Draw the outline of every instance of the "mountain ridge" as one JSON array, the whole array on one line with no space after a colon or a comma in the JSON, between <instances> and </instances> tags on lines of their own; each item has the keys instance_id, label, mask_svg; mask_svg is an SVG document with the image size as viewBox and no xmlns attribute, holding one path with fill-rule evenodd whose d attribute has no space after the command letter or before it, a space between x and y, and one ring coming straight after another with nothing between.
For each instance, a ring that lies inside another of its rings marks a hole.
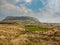
<instances>
[{"instance_id":1,"label":"mountain ridge","mask_svg":"<svg viewBox=\"0 0 60 45\"><path fill-rule=\"evenodd\" d=\"M19 16L21 17L15 16L8 16L4 19L3 20L3 21L7 21L10 22L8 21L13 22L25 24L39 24L40 22L37 18L33 17L25 16Z\"/></svg>"}]
</instances>

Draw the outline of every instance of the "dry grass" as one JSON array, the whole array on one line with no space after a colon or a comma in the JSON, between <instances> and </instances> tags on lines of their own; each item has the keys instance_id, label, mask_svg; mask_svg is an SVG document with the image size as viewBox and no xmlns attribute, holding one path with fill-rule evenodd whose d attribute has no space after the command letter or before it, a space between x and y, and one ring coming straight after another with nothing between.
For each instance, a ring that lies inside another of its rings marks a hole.
<instances>
[{"instance_id":1,"label":"dry grass","mask_svg":"<svg viewBox=\"0 0 60 45\"><path fill-rule=\"evenodd\" d=\"M3 45L4 43L5 45L10 45L7 43L10 42L10 40L15 39L17 37L22 34L20 32L25 31L25 29L24 26L21 25L18 25L18 24L0 24L0 45ZM6 42L6 41L8 41ZM3 43L3 44L2 43ZM5 43L6 43L6 44Z\"/></svg>"},{"instance_id":2,"label":"dry grass","mask_svg":"<svg viewBox=\"0 0 60 45\"><path fill-rule=\"evenodd\" d=\"M0 45L60 45L60 36L55 36L53 35L54 33L52 34L52 36L50 36L50 31L47 32L47 33L46 32L39 32L39 31L37 31L35 32L34 30L33 32L26 30L26 28L24 27L24 25L19 25L19 24L0 24ZM55 32L53 31L53 32ZM49 35L48 35L49 34Z\"/></svg>"}]
</instances>

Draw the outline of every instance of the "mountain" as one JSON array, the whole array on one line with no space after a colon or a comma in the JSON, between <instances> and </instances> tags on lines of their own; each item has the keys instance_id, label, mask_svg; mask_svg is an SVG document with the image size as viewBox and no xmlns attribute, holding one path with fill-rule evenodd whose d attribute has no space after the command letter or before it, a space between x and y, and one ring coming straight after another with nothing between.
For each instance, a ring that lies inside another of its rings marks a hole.
<instances>
[{"instance_id":1,"label":"mountain","mask_svg":"<svg viewBox=\"0 0 60 45\"><path fill-rule=\"evenodd\" d=\"M40 22L37 18L28 16L23 16L17 17L19 16L8 16L4 19L2 20L4 21L0 22L1 23L5 23L3 24L7 23L11 24L12 23L25 24L34 24L35 25L36 24L41 25L54 26L60 26L60 23L46 23Z\"/></svg>"},{"instance_id":2,"label":"mountain","mask_svg":"<svg viewBox=\"0 0 60 45\"><path fill-rule=\"evenodd\" d=\"M38 19L33 17L25 16L19 16L21 17L13 16L8 16L2 21L13 22L24 24L39 24L40 23Z\"/></svg>"}]
</instances>

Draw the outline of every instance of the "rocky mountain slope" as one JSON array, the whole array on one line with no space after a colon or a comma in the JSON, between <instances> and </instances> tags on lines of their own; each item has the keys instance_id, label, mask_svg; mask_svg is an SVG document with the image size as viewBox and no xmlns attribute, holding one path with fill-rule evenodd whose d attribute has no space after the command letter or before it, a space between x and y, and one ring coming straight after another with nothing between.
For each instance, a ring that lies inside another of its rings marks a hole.
<instances>
[{"instance_id":1,"label":"rocky mountain slope","mask_svg":"<svg viewBox=\"0 0 60 45\"><path fill-rule=\"evenodd\" d=\"M13 16L7 16L3 21L13 22L25 24L39 24L40 23L38 19L33 17L25 16L19 16L21 17Z\"/></svg>"}]
</instances>

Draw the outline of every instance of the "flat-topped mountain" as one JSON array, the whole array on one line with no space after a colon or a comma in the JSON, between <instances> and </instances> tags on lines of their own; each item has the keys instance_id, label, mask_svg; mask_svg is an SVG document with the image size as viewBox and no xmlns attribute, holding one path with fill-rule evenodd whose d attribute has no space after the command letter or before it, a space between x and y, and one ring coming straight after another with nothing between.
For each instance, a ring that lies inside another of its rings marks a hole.
<instances>
[{"instance_id":1,"label":"flat-topped mountain","mask_svg":"<svg viewBox=\"0 0 60 45\"><path fill-rule=\"evenodd\" d=\"M28 16L8 16L1 22L0 23L5 23L3 24L7 23L11 24L12 23L25 24L36 24L41 25L54 26L60 26L60 23L46 23L40 22L37 18Z\"/></svg>"},{"instance_id":2,"label":"flat-topped mountain","mask_svg":"<svg viewBox=\"0 0 60 45\"><path fill-rule=\"evenodd\" d=\"M7 16L3 21L13 22L25 24L39 24L40 23L38 19L33 17L25 16L19 16L21 17L13 16Z\"/></svg>"}]
</instances>

